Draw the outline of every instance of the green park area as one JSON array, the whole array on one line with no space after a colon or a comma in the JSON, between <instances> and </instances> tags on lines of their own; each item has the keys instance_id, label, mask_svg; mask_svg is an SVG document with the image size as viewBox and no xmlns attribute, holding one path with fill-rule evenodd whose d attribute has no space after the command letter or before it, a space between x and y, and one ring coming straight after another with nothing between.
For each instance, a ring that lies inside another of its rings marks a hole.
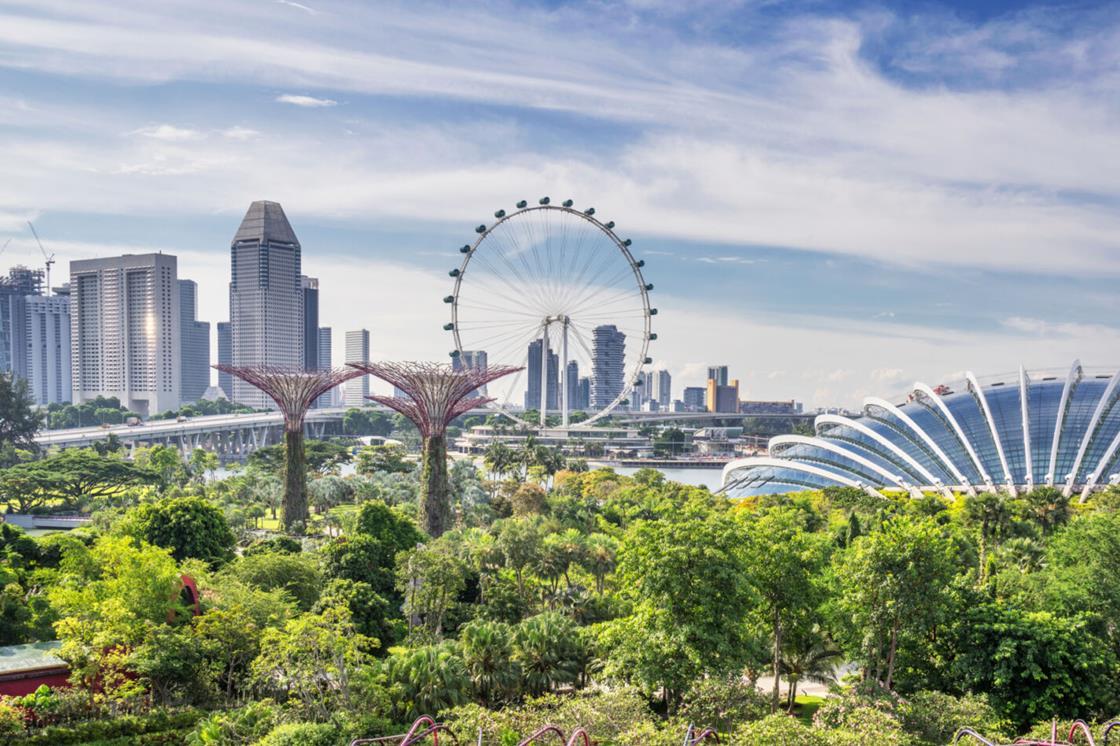
<instances>
[{"instance_id":1,"label":"green park area","mask_svg":"<svg viewBox=\"0 0 1120 746\"><path fill-rule=\"evenodd\" d=\"M1100 724L1120 712L1120 489L1106 488L1081 505L1046 487L1023 494L881 499L849 487L734 500L642 470L629 477L566 459L540 446L519 453L496 448L480 461L455 460L445 473L451 525L436 538L422 530L422 467L403 448L311 440L305 444L308 521L284 533L285 463L282 447L258 451L243 467L220 470L212 454L159 447L139 449L131 460L122 449L36 452L29 436L38 425L10 381L0 391L6 421L27 424L1 433L0 501L12 512L65 511L91 515L85 527L35 537L12 525L0 525L0 646L59 641L51 651L69 665L69 683L1 701L0 741L16 744L167 744L327 746L404 731L419 715L431 714L467 743L514 744L545 723L586 728L598 744L680 744L689 724L718 731L722 743L826 746L946 744L965 725L1004 743L1078 717Z\"/></svg>"}]
</instances>

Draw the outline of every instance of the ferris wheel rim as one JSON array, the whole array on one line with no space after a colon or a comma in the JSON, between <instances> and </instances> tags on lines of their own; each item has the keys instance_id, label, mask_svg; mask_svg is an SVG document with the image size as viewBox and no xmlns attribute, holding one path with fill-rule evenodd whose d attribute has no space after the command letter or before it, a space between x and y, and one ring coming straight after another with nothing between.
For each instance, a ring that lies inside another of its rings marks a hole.
<instances>
[{"instance_id":1,"label":"ferris wheel rim","mask_svg":"<svg viewBox=\"0 0 1120 746\"><path fill-rule=\"evenodd\" d=\"M462 355L465 351L460 332L459 319L459 301L463 278L478 248L495 229L518 216L534 212L555 211L574 216L588 222L609 238L611 242L627 263L635 279L637 292L642 308L642 330L639 353L632 370L624 370L623 386L619 394L606 406L596 411L585 420L568 426L569 430L588 429L596 422L609 416L632 393L647 358L651 339L651 305L649 299L649 288L642 272L642 263L635 259L627 243L618 237L614 230L591 214L572 206L544 203L515 208L512 212L503 212L492 224L479 226L477 238L469 246L455 274L450 303L451 307L451 330L455 345L455 352ZM517 423L533 429L540 427L519 416L505 404L496 400L485 406Z\"/></svg>"}]
</instances>

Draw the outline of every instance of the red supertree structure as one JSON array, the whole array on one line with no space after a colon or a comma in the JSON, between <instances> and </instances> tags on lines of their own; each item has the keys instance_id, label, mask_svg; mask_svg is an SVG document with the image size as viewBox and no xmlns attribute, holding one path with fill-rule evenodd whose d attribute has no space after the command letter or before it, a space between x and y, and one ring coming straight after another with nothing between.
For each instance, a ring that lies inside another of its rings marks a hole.
<instances>
[{"instance_id":1,"label":"red supertree structure","mask_svg":"<svg viewBox=\"0 0 1120 746\"><path fill-rule=\"evenodd\" d=\"M450 366L421 362L385 362L381 363L355 362L347 365L361 372L373 375L391 384L406 396L373 396L367 397L402 414L416 425L423 440L420 500L421 527L432 537L437 537L452 527L452 514L447 465L446 427L454 419L470 410L488 404L493 399L476 394L485 384L522 369L518 367L502 366L454 369Z\"/></svg>"},{"instance_id":2,"label":"red supertree structure","mask_svg":"<svg viewBox=\"0 0 1120 746\"><path fill-rule=\"evenodd\" d=\"M285 430L285 464L283 509L282 520L285 531L297 531L305 528L309 515L306 488L306 467L303 426L306 413L318 397L345 381L362 375L361 371L348 368L327 369L319 371L306 371L301 369L266 365L238 366L218 364L214 368L242 379L268 395L277 405L284 418Z\"/></svg>"}]
</instances>

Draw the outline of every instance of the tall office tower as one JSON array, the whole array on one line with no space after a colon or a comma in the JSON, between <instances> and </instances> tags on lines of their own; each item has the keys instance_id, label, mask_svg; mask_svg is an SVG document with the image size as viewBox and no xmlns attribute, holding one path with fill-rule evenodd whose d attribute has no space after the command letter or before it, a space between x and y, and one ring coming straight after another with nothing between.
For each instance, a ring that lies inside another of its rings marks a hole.
<instances>
[{"instance_id":1,"label":"tall office tower","mask_svg":"<svg viewBox=\"0 0 1120 746\"><path fill-rule=\"evenodd\" d=\"M317 361L321 371L332 368L332 329L328 327L318 327L316 332L318 347L318 356ZM317 400L315 406L319 408L331 407L335 405L338 390L336 386L322 395Z\"/></svg>"},{"instance_id":2,"label":"tall office tower","mask_svg":"<svg viewBox=\"0 0 1120 746\"><path fill-rule=\"evenodd\" d=\"M567 402L569 411L577 411L586 407L580 400L579 393L579 368L577 360L571 360L568 363L563 382L566 389Z\"/></svg>"},{"instance_id":3,"label":"tall office tower","mask_svg":"<svg viewBox=\"0 0 1120 746\"><path fill-rule=\"evenodd\" d=\"M303 296L301 282L301 246L280 205L274 202L258 201L251 204L231 243L230 323L232 365L268 365L299 369L304 366L303 333ZM259 389L236 377L232 381L232 400L258 408L275 408L274 402Z\"/></svg>"},{"instance_id":4,"label":"tall office tower","mask_svg":"<svg viewBox=\"0 0 1120 746\"><path fill-rule=\"evenodd\" d=\"M453 370L485 370L488 366L488 359L487 352L482 350L463 350L461 354L452 358L452 366ZM487 389L484 385L483 387L472 392L471 396L479 396L483 397L487 396Z\"/></svg>"},{"instance_id":5,"label":"tall office tower","mask_svg":"<svg viewBox=\"0 0 1120 746\"><path fill-rule=\"evenodd\" d=\"M718 386L728 386L728 366L724 365L720 366L712 366L708 367L708 371L707 380L715 380Z\"/></svg>"},{"instance_id":6,"label":"tall office tower","mask_svg":"<svg viewBox=\"0 0 1120 746\"><path fill-rule=\"evenodd\" d=\"M706 411L706 387L686 387L683 389L682 400L686 411L693 412L702 412Z\"/></svg>"},{"instance_id":7,"label":"tall office tower","mask_svg":"<svg viewBox=\"0 0 1120 746\"><path fill-rule=\"evenodd\" d=\"M603 409L610 405L622 391L623 387L625 352L625 334L612 325L603 325L594 328L593 333L590 405L592 409Z\"/></svg>"},{"instance_id":8,"label":"tall office tower","mask_svg":"<svg viewBox=\"0 0 1120 746\"><path fill-rule=\"evenodd\" d=\"M68 286L64 286L62 290L53 296L31 295L25 297L25 373L35 403L41 405L71 402L72 396L70 298Z\"/></svg>"},{"instance_id":9,"label":"tall office tower","mask_svg":"<svg viewBox=\"0 0 1120 746\"><path fill-rule=\"evenodd\" d=\"M541 404L541 363L542 341L538 339L530 343L528 347L528 358L526 370L527 378L527 389L524 400L524 409L539 411ZM547 373L548 377L548 386L546 400L546 407L550 410L555 411L559 409L559 360L558 355L550 349L548 353Z\"/></svg>"},{"instance_id":10,"label":"tall office tower","mask_svg":"<svg viewBox=\"0 0 1120 746\"><path fill-rule=\"evenodd\" d=\"M303 346L304 352L303 369L310 371L320 370L322 366L319 361L318 327L319 319L319 279L302 275L301 284L303 311Z\"/></svg>"},{"instance_id":11,"label":"tall office tower","mask_svg":"<svg viewBox=\"0 0 1120 746\"><path fill-rule=\"evenodd\" d=\"M740 408L739 395L739 379L732 379L728 385L719 385L716 379L708 379L706 393L706 411L714 413L738 413Z\"/></svg>"},{"instance_id":12,"label":"tall office tower","mask_svg":"<svg viewBox=\"0 0 1120 746\"><path fill-rule=\"evenodd\" d=\"M666 370L661 369L651 373L651 384L650 397L658 402L659 409L667 411L671 406L671 378L670 373Z\"/></svg>"},{"instance_id":13,"label":"tall office tower","mask_svg":"<svg viewBox=\"0 0 1120 746\"><path fill-rule=\"evenodd\" d=\"M181 367L180 362L180 323L176 257L165 254L142 254L70 262L72 382L74 403L81 403L99 396L116 397L130 410L145 414L177 409L180 404Z\"/></svg>"},{"instance_id":14,"label":"tall office tower","mask_svg":"<svg viewBox=\"0 0 1120 746\"><path fill-rule=\"evenodd\" d=\"M652 374L647 371L641 371L637 376L629 398L630 399L629 410L636 411L642 410L645 404L651 399L652 383Z\"/></svg>"},{"instance_id":15,"label":"tall office tower","mask_svg":"<svg viewBox=\"0 0 1120 746\"><path fill-rule=\"evenodd\" d=\"M194 402L200 399L209 387L210 375L210 323L197 321L197 284L190 280L179 280L180 335L181 383L181 401L186 402Z\"/></svg>"},{"instance_id":16,"label":"tall office tower","mask_svg":"<svg viewBox=\"0 0 1120 746\"><path fill-rule=\"evenodd\" d=\"M232 340L230 322L217 322L217 363L227 365L232 365ZM233 376L229 373L218 371L218 387L228 399L232 399L233 389Z\"/></svg>"},{"instance_id":17,"label":"tall office tower","mask_svg":"<svg viewBox=\"0 0 1120 746\"><path fill-rule=\"evenodd\" d=\"M369 331L364 329L349 331L345 333L345 362L367 362L370 358L370 352ZM367 401L365 397L369 395L369 375L363 375L348 381L344 384L344 403L348 406L363 406Z\"/></svg>"},{"instance_id":18,"label":"tall office tower","mask_svg":"<svg viewBox=\"0 0 1120 746\"><path fill-rule=\"evenodd\" d=\"M590 377L580 377L578 383L578 396L579 406L574 408L582 410L587 410L590 406L590 401L591 381Z\"/></svg>"},{"instance_id":19,"label":"tall office tower","mask_svg":"<svg viewBox=\"0 0 1120 746\"><path fill-rule=\"evenodd\" d=\"M17 266L10 269L8 278L0 278L0 372L12 372L18 376L26 378L27 374L26 345L24 334L26 327L26 297L42 295L43 272L39 270L31 270L22 266Z\"/></svg>"}]
</instances>

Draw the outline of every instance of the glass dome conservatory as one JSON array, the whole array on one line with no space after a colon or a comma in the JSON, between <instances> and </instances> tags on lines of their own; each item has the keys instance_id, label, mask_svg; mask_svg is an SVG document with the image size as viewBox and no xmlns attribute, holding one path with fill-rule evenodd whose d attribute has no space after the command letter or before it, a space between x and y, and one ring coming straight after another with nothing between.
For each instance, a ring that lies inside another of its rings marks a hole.
<instances>
[{"instance_id":1,"label":"glass dome conservatory","mask_svg":"<svg viewBox=\"0 0 1120 746\"><path fill-rule=\"evenodd\" d=\"M933 387L918 382L900 405L875 397L864 399L861 417L822 414L815 419L815 436L783 435L769 440L768 455L731 461L723 471L723 488L731 498L836 486L858 487L878 496L890 490L916 496L935 490L950 498L955 492L1005 491L1014 495L1043 485L1059 487L1068 497L1078 493L1083 502L1094 489L1120 482L1120 371L1100 375L1075 362L1067 374L1029 373L1022 369L1005 379L980 382L971 372L958 384Z\"/></svg>"}]
</instances>

